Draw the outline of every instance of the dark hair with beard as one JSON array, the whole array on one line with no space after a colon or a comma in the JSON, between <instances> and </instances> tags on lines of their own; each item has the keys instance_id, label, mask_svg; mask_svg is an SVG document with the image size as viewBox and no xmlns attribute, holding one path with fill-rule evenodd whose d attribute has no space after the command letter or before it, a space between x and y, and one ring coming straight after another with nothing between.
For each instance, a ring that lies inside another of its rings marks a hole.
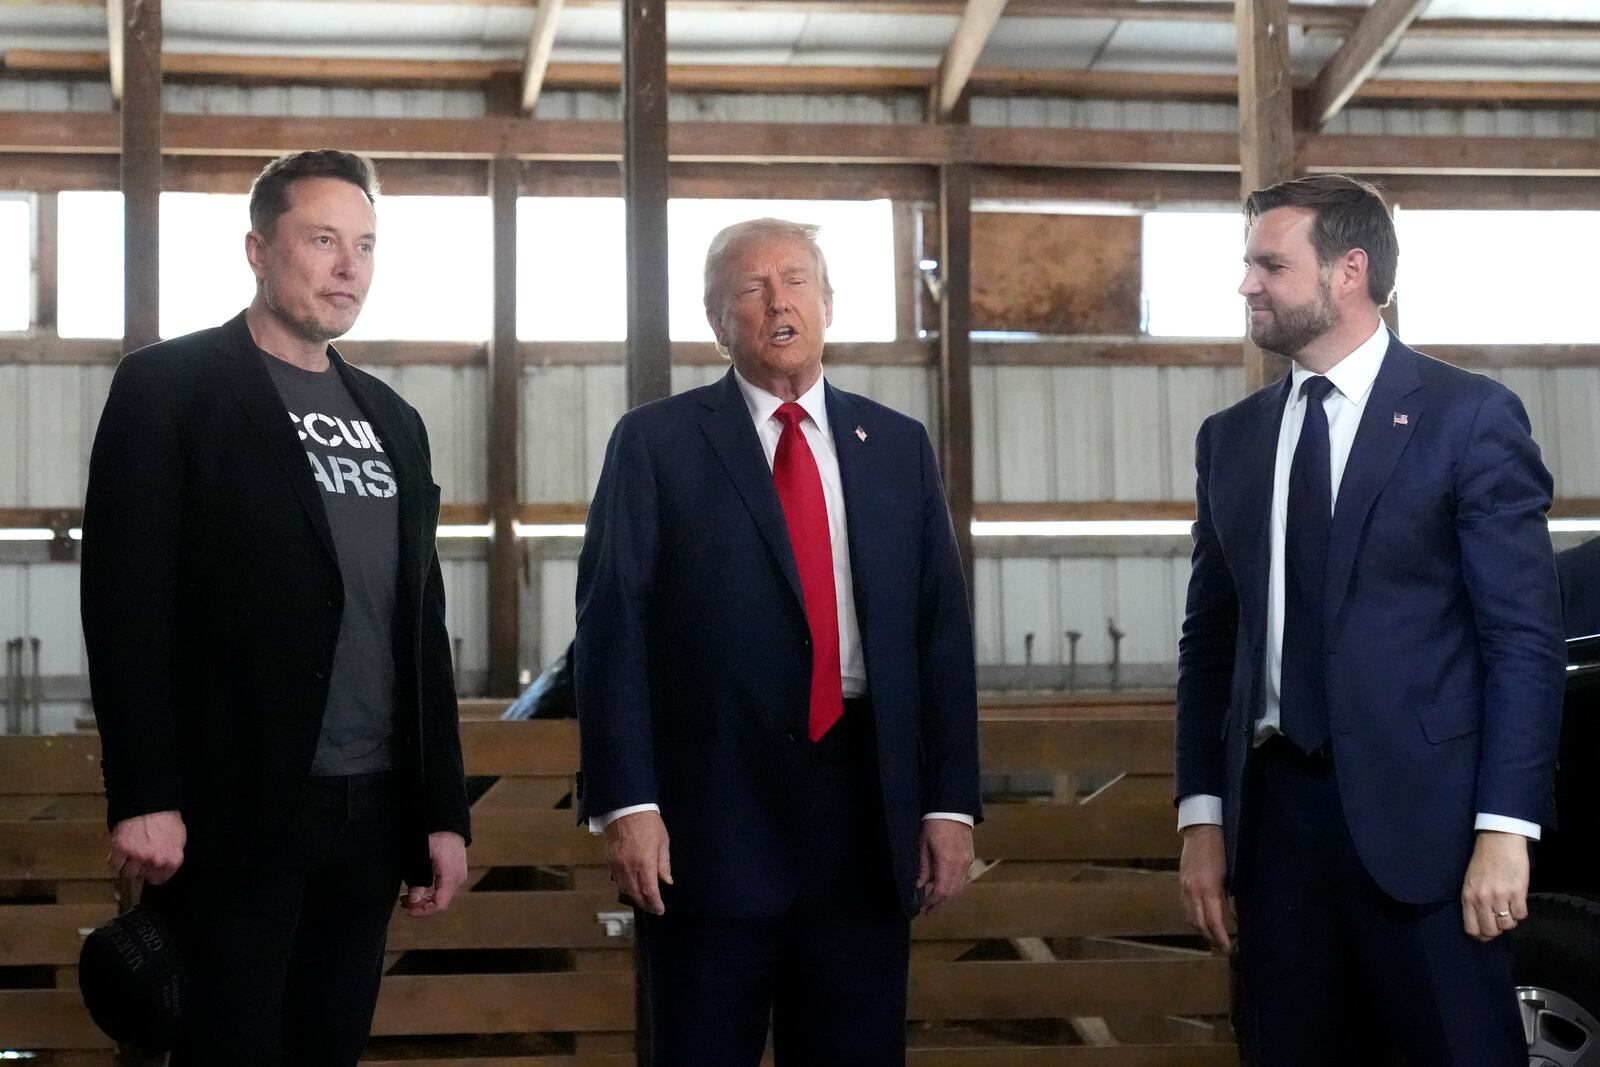
<instances>
[{"instance_id":1,"label":"dark hair with beard","mask_svg":"<svg viewBox=\"0 0 1600 1067\"><path fill-rule=\"evenodd\" d=\"M1263 213L1282 207L1310 208L1316 215L1309 235L1320 266L1326 267L1351 249L1361 248L1368 258L1367 289L1374 303L1381 308L1389 303L1395 286L1399 249L1393 219L1379 189L1367 182L1340 174L1322 174L1281 182L1250 194L1245 205L1246 222L1253 224Z\"/></svg>"},{"instance_id":2,"label":"dark hair with beard","mask_svg":"<svg viewBox=\"0 0 1600 1067\"><path fill-rule=\"evenodd\" d=\"M267 237L275 223L289 208L289 188L294 182L309 178L329 178L345 181L361 189L371 204L380 190L375 166L364 156L339 150L322 149L296 153L275 159L258 174L251 187L249 206L251 228Z\"/></svg>"}]
</instances>

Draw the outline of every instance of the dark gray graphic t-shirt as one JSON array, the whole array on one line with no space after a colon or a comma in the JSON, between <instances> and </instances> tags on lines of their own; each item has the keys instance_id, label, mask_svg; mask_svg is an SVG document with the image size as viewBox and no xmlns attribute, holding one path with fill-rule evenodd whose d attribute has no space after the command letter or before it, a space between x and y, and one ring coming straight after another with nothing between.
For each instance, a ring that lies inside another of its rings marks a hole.
<instances>
[{"instance_id":1,"label":"dark gray graphic t-shirt","mask_svg":"<svg viewBox=\"0 0 1600 1067\"><path fill-rule=\"evenodd\" d=\"M291 417L324 504L346 593L322 728L312 767L312 775L349 775L387 769L392 765L391 743L394 730L394 670L392 636L398 569L398 486L387 450L333 367L321 372L307 371L263 352L262 357Z\"/></svg>"}]
</instances>

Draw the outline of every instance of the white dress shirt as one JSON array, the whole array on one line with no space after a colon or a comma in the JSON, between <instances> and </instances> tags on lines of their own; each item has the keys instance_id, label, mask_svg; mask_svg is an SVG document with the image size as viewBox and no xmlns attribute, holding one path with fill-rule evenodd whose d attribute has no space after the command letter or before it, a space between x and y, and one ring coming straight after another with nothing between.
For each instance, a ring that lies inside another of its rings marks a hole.
<instances>
[{"instance_id":1,"label":"white dress shirt","mask_svg":"<svg viewBox=\"0 0 1600 1067\"><path fill-rule=\"evenodd\" d=\"M1266 644L1263 667L1264 709L1256 725L1253 741L1258 746L1280 731L1280 690L1285 604L1285 545L1290 470L1309 401L1301 393L1304 381L1314 373L1296 362L1291 371L1292 382L1280 429L1276 452L1270 520L1270 557ZM1388 349L1390 334L1381 322L1374 334L1325 374L1334 387L1323 401L1329 429L1332 500L1337 501L1340 484L1365 406ZM1222 824L1222 798L1196 793L1179 801L1178 829L1197 824ZM1475 829L1513 832L1536 840L1540 835L1539 824L1488 813L1477 814Z\"/></svg>"},{"instance_id":2,"label":"white dress shirt","mask_svg":"<svg viewBox=\"0 0 1600 1067\"><path fill-rule=\"evenodd\" d=\"M842 691L846 699L864 696L867 692L867 678L855 603L842 479L839 467L836 443L830 430L823 375L796 401L807 413L800 426L818 467L827 511L837 605ZM749 382L735 368L734 377L748 409L770 470L784 426L774 415L784 400ZM597 833L616 818L642 811L660 809L655 803L623 807L589 820L590 830ZM972 816L961 813L930 812L923 819L940 818L974 825Z\"/></svg>"}]
</instances>

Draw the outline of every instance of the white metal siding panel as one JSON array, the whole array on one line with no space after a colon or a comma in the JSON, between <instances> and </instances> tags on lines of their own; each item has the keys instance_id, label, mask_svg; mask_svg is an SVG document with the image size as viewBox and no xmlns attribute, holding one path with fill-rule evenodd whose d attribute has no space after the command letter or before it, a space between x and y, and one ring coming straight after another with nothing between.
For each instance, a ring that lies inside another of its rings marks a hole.
<instances>
[{"instance_id":1,"label":"white metal siding panel","mask_svg":"<svg viewBox=\"0 0 1600 1067\"><path fill-rule=\"evenodd\" d=\"M576 622L575 600L577 577L577 560L547 559L542 562L539 583L541 603L540 645L545 662L552 662L575 636Z\"/></svg>"},{"instance_id":2,"label":"white metal siding panel","mask_svg":"<svg viewBox=\"0 0 1600 1067\"><path fill-rule=\"evenodd\" d=\"M1050 373L1050 385L1054 395L1054 424L1051 428L1056 476L1054 499L1097 500L1110 498L1111 474L1110 462L1111 414L1102 401L1110 387L1110 370L1103 368L1055 368Z\"/></svg>"},{"instance_id":3,"label":"white metal siding panel","mask_svg":"<svg viewBox=\"0 0 1600 1067\"><path fill-rule=\"evenodd\" d=\"M1167 475L1171 468L1165 437L1159 430L1167 424L1165 398L1161 386L1161 369L1151 367L1115 368L1110 377L1110 395L1102 398L1112 418L1113 499L1126 500L1168 499L1170 495Z\"/></svg>"},{"instance_id":4,"label":"white metal siding panel","mask_svg":"<svg viewBox=\"0 0 1600 1067\"><path fill-rule=\"evenodd\" d=\"M1056 662L1055 646L1059 643L1060 609L1054 579L1055 561L1048 559L1012 558L998 561L1002 593L1002 639L999 643L1002 658L995 662L1022 664L1026 662L1026 635L1031 632L1035 635L1033 663Z\"/></svg>"},{"instance_id":5,"label":"white metal siding panel","mask_svg":"<svg viewBox=\"0 0 1600 1067\"><path fill-rule=\"evenodd\" d=\"M521 498L524 502L573 502L587 499L582 392L582 368L575 366L528 367L523 376L523 412Z\"/></svg>"},{"instance_id":6,"label":"white metal siding panel","mask_svg":"<svg viewBox=\"0 0 1600 1067\"><path fill-rule=\"evenodd\" d=\"M1002 461L997 413L997 367L973 367L971 373L974 500L991 501L999 498L1000 486L1000 465Z\"/></svg>"},{"instance_id":7,"label":"white metal siding panel","mask_svg":"<svg viewBox=\"0 0 1600 1067\"><path fill-rule=\"evenodd\" d=\"M440 562L444 580L446 603L446 626L451 639L453 658L457 639L461 642L460 661L455 665L462 672L487 670L487 564L480 560L447 559Z\"/></svg>"},{"instance_id":8,"label":"white metal siding panel","mask_svg":"<svg viewBox=\"0 0 1600 1067\"><path fill-rule=\"evenodd\" d=\"M441 486L443 503L481 503L487 499L486 467L487 373L483 368L414 365L410 366L376 366L363 368L388 383L409 403L416 407L428 432L434 480Z\"/></svg>"},{"instance_id":9,"label":"white metal siding panel","mask_svg":"<svg viewBox=\"0 0 1600 1067\"><path fill-rule=\"evenodd\" d=\"M1054 488L1054 450L1051 446L1050 433L1054 426L1051 390L1051 371L1047 368L1025 367L997 367L995 428L1000 456L998 490L1001 501L1034 501L1050 499Z\"/></svg>"},{"instance_id":10,"label":"white metal siding panel","mask_svg":"<svg viewBox=\"0 0 1600 1067\"><path fill-rule=\"evenodd\" d=\"M1555 442L1554 467L1557 471L1556 491L1558 496L1579 497L1600 497L1600 476L1595 457L1600 454L1600 428L1595 417L1600 408L1600 371L1588 368L1558 368L1548 372L1553 395L1554 433L1550 439Z\"/></svg>"},{"instance_id":11,"label":"white metal siding panel","mask_svg":"<svg viewBox=\"0 0 1600 1067\"><path fill-rule=\"evenodd\" d=\"M1003 663L1004 639L1002 621L1003 601L1000 559L979 559L973 561L973 600L976 658L977 663Z\"/></svg>"},{"instance_id":12,"label":"white metal siding panel","mask_svg":"<svg viewBox=\"0 0 1600 1067\"><path fill-rule=\"evenodd\" d=\"M240 87L236 86L174 83L163 86L165 110L172 113L218 115L288 115L308 117L445 118L481 117L487 112L483 91L460 89L371 89L346 87L332 88L298 85Z\"/></svg>"},{"instance_id":13,"label":"white metal siding panel","mask_svg":"<svg viewBox=\"0 0 1600 1067\"><path fill-rule=\"evenodd\" d=\"M625 370L620 366L590 366L583 370L583 394L585 429L584 443L585 447L584 482L580 495L574 499L586 502L591 498L602 470L606 447L615 426L627 409Z\"/></svg>"}]
</instances>

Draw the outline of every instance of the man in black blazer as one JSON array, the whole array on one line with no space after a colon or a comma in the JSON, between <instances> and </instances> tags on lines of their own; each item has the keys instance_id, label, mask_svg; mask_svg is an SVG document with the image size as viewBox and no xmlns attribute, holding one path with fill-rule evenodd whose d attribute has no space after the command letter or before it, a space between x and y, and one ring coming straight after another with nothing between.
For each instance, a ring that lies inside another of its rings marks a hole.
<instances>
[{"instance_id":1,"label":"man in black blazer","mask_svg":"<svg viewBox=\"0 0 1600 1067\"><path fill-rule=\"evenodd\" d=\"M145 902L173 924L189 962L192 994L173 1064L354 1064L365 1045L376 1000L388 921L403 881L410 915L442 912L465 880L469 820L435 533L439 501L421 418L387 386L344 362L328 342L353 326L373 277L376 175L363 157L327 150L283 157L265 168L252 187L246 254L258 283L247 310L224 325L135 351L120 363L95 439L84 518L82 608L95 712L101 732L113 869L147 885Z\"/></svg>"},{"instance_id":2,"label":"man in black blazer","mask_svg":"<svg viewBox=\"0 0 1600 1067\"><path fill-rule=\"evenodd\" d=\"M729 227L715 238L705 264L707 319L734 366L719 383L630 411L614 431L589 518L579 569L576 678L583 770L581 817L605 833L613 877L636 906L646 1000L640 1026L651 1064L738 1067L759 1062L771 1019L778 1064L885 1067L904 1061L909 917L954 895L968 878L979 806L974 657L965 585L932 447L916 421L826 383L821 362L833 295L812 227L767 218Z\"/></svg>"}]
</instances>

